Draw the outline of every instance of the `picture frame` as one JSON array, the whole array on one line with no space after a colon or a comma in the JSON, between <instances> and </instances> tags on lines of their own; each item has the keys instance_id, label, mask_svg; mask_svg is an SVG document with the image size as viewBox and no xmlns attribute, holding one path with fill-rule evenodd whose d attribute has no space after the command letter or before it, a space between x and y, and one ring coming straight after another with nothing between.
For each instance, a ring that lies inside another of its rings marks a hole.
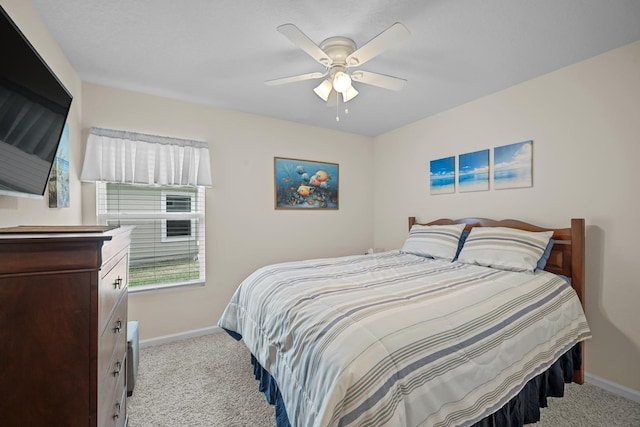
<instances>
[{"instance_id":1,"label":"picture frame","mask_svg":"<svg viewBox=\"0 0 640 427\"><path fill-rule=\"evenodd\" d=\"M485 149L477 151L458 155L458 174L457 178L458 190L460 192L489 191L489 149Z\"/></svg>"},{"instance_id":2,"label":"picture frame","mask_svg":"<svg viewBox=\"0 0 640 427\"><path fill-rule=\"evenodd\" d=\"M274 206L276 210L339 210L339 164L335 163L282 157L274 157Z\"/></svg>"},{"instance_id":3,"label":"picture frame","mask_svg":"<svg viewBox=\"0 0 640 427\"><path fill-rule=\"evenodd\" d=\"M430 194L434 195L441 194L449 194L455 192L455 156L451 156L449 157L443 158L430 161Z\"/></svg>"},{"instance_id":4,"label":"picture frame","mask_svg":"<svg viewBox=\"0 0 640 427\"><path fill-rule=\"evenodd\" d=\"M70 206L69 173L69 124L65 123L58 147L50 173L48 184L49 198L49 208L64 208Z\"/></svg>"},{"instance_id":5,"label":"picture frame","mask_svg":"<svg viewBox=\"0 0 640 427\"><path fill-rule=\"evenodd\" d=\"M532 168L533 156L533 140L495 147L494 148L493 180L495 189L525 188L533 186Z\"/></svg>"}]
</instances>

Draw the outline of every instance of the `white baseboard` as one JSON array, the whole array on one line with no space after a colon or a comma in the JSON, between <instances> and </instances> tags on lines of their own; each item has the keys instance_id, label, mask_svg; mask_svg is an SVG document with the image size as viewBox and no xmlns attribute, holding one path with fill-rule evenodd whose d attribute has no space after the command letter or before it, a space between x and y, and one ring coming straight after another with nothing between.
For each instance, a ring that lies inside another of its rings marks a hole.
<instances>
[{"instance_id":1,"label":"white baseboard","mask_svg":"<svg viewBox=\"0 0 640 427\"><path fill-rule=\"evenodd\" d=\"M632 400L636 402L640 402L640 391L635 390L619 384L613 382L597 376L585 372L585 381L593 385L601 388L612 393L626 398Z\"/></svg>"},{"instance_id":2,"label":"white baseboard","mask_svg":"<svg viewBox=\"0 0 640 427\"><path fill-rule=\"evenodd\" d=\"M223 332L223 329L217 326L212 326L210 327L202 328L179 333L161 336L153 338L142 340L139 343L140 348L158 345L182 340L210 334Z\"/></svg>"}]
</instances>

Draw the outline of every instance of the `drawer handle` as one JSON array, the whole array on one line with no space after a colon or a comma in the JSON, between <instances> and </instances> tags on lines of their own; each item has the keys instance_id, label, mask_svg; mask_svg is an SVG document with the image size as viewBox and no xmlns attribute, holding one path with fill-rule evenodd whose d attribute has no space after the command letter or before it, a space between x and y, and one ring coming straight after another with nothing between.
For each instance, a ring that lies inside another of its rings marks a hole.
<instances>
[{"instance_id":1,"label":"drawer handle","mask_svg":"<svg viewBox=\"0 0 640 427\"><path fill-rule=\"evenodd\" d=\"M114 283L114 289L121 289L122 283L123 283L123 279L119 276L118 277Z\"/></svg>"},{"instance_id":2,"label":"drawer handle","mask_svg":"<svg viewBox=\"0 0 640 427\"><path fill-rule=\"evenodd\" d=\"M119 419L119 415L121 410L121 406L120 403L117 403L115 404L117 412L115 414L114 412L113 418L114 420L118 420Z\"/></svg>"},{"instance_id":3,"label":"drawer handle","mask_svg":"<svg viewBox=\"0 0 640 427\"><path fill-rule=\"evenodd\" d=\"M115 323L115 327L113 329L114 333L120 333L122 328L122 324L121 320L119 320Z\"/></svg>"},{"instance_id":4,"label":"drawer handle","mask_svg":"<svg viewBox=\"0 0 640 427\"><path fill-rule=\"evenodd\" d=\"M116 377L120 375L121 370L121 366L122 366L121 362L116 362L114 371L113 372L114 377Z\"/></svg>"}]
</instances>

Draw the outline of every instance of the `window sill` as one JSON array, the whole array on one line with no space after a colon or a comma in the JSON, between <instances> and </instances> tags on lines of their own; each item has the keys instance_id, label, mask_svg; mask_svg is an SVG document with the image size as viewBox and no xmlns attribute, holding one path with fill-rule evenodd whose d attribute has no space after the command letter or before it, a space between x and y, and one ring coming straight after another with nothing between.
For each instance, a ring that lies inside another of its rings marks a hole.
<instances>
[{"instance_id":1,"label":"window sill","mask_svg":"<svg viewBox=\"0 0 640 427\"><path fill-rule=\"evenodd\" d=\"M193 282L175 283L169 284L149 285L145 285L133 287L128 287L128 292L131 296L131 294L139 294L143 293L159 291L168 290L173 290L186 288L197 287L204 287L205 282L197 281L199 282Z\"/></svg>"}]
</instances>

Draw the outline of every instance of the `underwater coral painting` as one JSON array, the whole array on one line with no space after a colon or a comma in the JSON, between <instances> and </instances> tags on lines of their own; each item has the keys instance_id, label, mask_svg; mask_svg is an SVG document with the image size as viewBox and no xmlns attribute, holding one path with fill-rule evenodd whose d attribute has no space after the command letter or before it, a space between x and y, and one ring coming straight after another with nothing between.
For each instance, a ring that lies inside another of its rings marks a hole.
<instances>
[{"instance_id":1,"label":"underwater coral painting","mask_svg":"<svg viewBox=\"0 0 640 427\"><path fill-rule=\"evenodd\" d=\"M275 209L338 209L339 203L339 187L338 164L297 159L274 157L275 192Z\"/></svg>"}]
</instances>

